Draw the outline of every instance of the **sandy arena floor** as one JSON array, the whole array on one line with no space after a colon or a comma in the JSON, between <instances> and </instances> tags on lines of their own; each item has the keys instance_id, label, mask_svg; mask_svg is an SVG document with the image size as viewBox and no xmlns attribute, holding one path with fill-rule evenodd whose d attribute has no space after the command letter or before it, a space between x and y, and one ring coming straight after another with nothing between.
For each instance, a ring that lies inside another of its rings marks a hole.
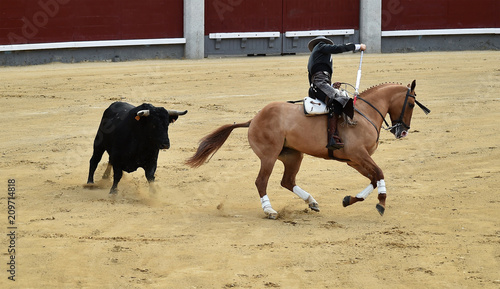
<instances>
[{"instance_id":1,"label":"sandy arena floor","mask_svg":"<svg viewBox=\"0 0 500 289\"><path fill-rule=\"evenodd\" d=\"M0 67L1 172L0 217L3 231L0 241L0 288L500 288L500 128L496 122L500 119L500 51L368 55L364 57L361 90L383 82L417 83L417 99L433 111L427 116L416 107L409 136L401 141L384 131L374 159L384 171L388 193L386 214L382 217L375 210L376 193L363 202L344 209L340 203L346 194L355 195L368 185L368 180L345 164L305 156L297 183L313 195L320 204L321 213L307 211L304 202L279 185L284 166L277 163L269 184L270 200L281 215L277 221L265 219L254 183L260 164L246 141L247 128L235 130L226 143L210 161L198 169L190 169L182 163L194 153L200 138L223 124L248 121L268 102L301 99L307 92L307 55L276 57L251 57L193 60L161 60L114 63L55 64L23 67ZM142 169L123 177L116 198L109 197L110 181L100 180L106 164L102 161L96 174L100 189L84 190L93 140L104 109L117 99L138 105L144 102L190 112L170 127L171 149L160 152L155 195L150 192ZM9 232L7 199L9 179L15 179L15 282L9 281ZM334 57L336 80L354 83L360 55L347 53Z\"/></svg>"}]
</instances>

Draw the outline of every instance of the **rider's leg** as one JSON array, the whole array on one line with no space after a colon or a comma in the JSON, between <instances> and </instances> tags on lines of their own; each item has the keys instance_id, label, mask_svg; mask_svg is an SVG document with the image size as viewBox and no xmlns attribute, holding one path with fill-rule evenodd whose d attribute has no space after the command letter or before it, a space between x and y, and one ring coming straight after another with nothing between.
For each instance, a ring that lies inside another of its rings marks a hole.
<instances>
[{"instance_id":1,"label":"rider's leg","mask_svg":"<svg viewBox=\"0 0 500 289\"><path fill-rule=\"evenodd\" d=\"M342 114L342 105L335 100L329 98L328 103L333 110L328 117L328 143L326 147L331 150L341 149L344 145L339 136L338 137L337 123Z\"/></svg>"}]
</instances>

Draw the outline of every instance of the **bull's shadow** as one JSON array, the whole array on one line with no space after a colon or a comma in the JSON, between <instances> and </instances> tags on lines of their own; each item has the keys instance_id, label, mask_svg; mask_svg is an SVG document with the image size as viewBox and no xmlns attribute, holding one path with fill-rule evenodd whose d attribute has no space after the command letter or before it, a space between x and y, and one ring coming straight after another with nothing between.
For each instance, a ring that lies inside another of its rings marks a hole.
<instances>
[{"instance_id":1,"label":"bull's shadow","mask_svg":"<svg viewBox=\"0 0 500 289\"><path fill-rule=\"evenodd\" d=\"M112 167L113 171L113 183L109 194L117 194L117 186L125 170L128 173L136 171L140 167L144 169L146 178L151 184L155 179L159 149L170 149L170 141L168 135L169 125L177 120L180 115L185 115L187 111L168 110L145 103L136 107L130 104L122 102L114 102L104 112L93 144L93 154L90 160L89 173L86 188L94 188L94 173L105 151L109 154L109 162L103 176L104 180L110 177Z\"/></svg>"}]
</instances>

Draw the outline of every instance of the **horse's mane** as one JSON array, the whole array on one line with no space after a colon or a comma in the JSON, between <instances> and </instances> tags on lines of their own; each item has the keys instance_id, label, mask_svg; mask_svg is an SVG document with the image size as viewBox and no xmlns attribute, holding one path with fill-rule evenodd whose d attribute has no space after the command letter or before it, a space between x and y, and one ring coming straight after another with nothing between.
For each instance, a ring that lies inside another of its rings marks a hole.
<instances>
[{"instance_id":1,"label":"horse's mane","mask_svg":"<svg viewBox=\"0 0 500 289\"><path fill-rule=\"evenodd\" d=\"M382 83L371 87L363 91L362 91L360 95L363 94L371 92L387 86L392 85L403 85L402 83L386 82L387 83Z\"/></svg>"}]
</instances>

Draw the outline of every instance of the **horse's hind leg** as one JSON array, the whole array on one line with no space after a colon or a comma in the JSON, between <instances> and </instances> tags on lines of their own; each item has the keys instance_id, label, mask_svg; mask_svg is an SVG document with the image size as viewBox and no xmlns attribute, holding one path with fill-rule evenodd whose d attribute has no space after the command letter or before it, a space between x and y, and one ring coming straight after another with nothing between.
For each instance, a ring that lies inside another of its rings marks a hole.
<instances>
[{"instance_id":1,"label":"horse's hind leg","mask_svg":"<svg viewBox=\"0 0 500 289\"><path fill-rule=\"evenodd\" d=\"M308 204L310 209L318 212L320 211L319 206L315 199L307 192L302 189L296 185L296 176L300 168L301 163L303 158L303 153L292 149L285 148L281 153L278 158L279 160L283 162L285 168L281 183L282 187L286 188L294 193L302 199Z\"/></svg>"},{"instance_id":2,"label":"horse's hind leg","mask_svg":"<svg viewBox=\"0 0 500 289\"><path fill-rule=\"evenodd\" d=\"M268 196L267 195L267 189L268 181L273 169L276 159L265 159L261 158L261 167L259 173L255 182L261 201L262 207L265 213L269 219L277 219L278 214L272 207Z\"/></svg>"}]
</instances>

